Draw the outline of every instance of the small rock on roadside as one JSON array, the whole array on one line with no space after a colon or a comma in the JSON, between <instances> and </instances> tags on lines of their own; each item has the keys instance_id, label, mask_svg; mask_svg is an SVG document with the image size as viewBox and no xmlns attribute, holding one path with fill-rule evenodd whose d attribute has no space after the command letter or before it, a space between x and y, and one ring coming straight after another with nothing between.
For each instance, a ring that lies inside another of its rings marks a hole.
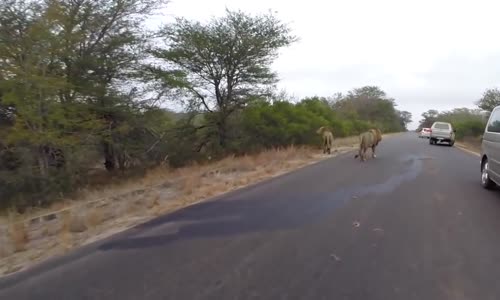
<instances>
[{"instance_id":1,"label":"small rock on roadside","mask_svg":"<svg viewBox=\"0 0 500 300\"><path fill-rule=\"evenodd\" d=\"M78 233L83 232L87 230L87 227L82 217L73 216L69 225L69 231L74 233Z\"/></svg>"}]
</instances>

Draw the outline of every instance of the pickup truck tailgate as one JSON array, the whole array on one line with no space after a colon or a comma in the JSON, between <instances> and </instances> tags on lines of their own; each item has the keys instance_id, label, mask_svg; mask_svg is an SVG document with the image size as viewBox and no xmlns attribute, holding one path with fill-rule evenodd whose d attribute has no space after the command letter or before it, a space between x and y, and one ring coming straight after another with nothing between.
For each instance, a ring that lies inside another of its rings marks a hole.
<instances>
[{"instance_id":1,"label":"pickup truck tailgate","mask_svg":"<svg viewBox=\"0 0 500 300\"><path fill-rule=\"evenodd\" d=\"M431 135L433 137L439 137L446 138L450 138L451 133L450 130L433 129Z\"/></svg>"}]
</instances>

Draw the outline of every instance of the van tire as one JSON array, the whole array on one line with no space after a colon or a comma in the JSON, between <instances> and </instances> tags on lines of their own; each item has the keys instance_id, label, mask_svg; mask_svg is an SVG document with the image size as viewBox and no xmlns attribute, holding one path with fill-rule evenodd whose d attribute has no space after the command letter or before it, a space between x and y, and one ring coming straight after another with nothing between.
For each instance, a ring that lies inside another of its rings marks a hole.
<instances>
[{"instance_id":1,"label":"van tire","mask_svg":"<svg viewBox=\"0 0 500 300\"><path fill-rule=\"evenodd\" d=\"M487 172L487 170L489 167L488 159L485 157L481 165L481 185L486 189L492 189L496 187L496 183L492 181L489 177L489 175ZM486 172L485 170L486 167Z\"/></svg>"}]
</instances>

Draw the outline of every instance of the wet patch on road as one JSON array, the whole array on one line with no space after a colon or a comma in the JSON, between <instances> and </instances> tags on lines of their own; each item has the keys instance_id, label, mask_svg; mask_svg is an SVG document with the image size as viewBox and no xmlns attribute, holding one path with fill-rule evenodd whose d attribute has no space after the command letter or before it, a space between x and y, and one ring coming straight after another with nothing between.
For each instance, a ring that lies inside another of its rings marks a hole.
<instances>
[{"instance_id":1,"label":"wet patch on road","mask_svg":"<svg viewBox=\"0 0 500 300\"><path fill-rule=\"evenodd\" d=\"M422 172L425 162L433 159L431 157L412 155L405 155L394 162L399 165L397 171L381 183L367 184L357 183L356 185L338 189L332 192L313 192L307 190L289 195L280 195L276 202L264 198L258 199L249 198L244 200L234 201L222 201L205 203L203 209L193 207L189 210L181 211L162 218L159 226L174 221L182 223L174 234L167 234L155 232L153 236L131 237L112 240L98 247L100 251L121 250L164 246L173 242L202 238L209 238L247 234L253 232L266 232L280 230L290 230L318 222L325 218L330 217L332 212L351 201L364 201L368 199L360 199L365 196L389 194L406 182L414 181Z\"/></svg>"},{"instance_id":2,"label":"wet patch on road","mask_svg":"<svg viewBox=\"0 0 500 300\"><path fill-rule=\"evenodd\" d=\"M383 182L369 185L357 185L339 189L328 195L309 195L310 199L315 199L314 204L304 209L302 213L304 220L320 219L330 215L335 210L345 205L350 201L363 201L369 196L382 195L391 193L401 185L406 182L410 182L416 179L423 171L425 163L434 159L433 157L414 155L407 155L402 157L398 160L403 166L403 170L394 174Z\"/></svg>"},{"instance_id":3,"label":"wet patch on road","mask_svg":"<svg viewBox=\"0 0 500 300\"><path fill-rule=\"evenodd\" d=\"M431 157L425 157L413 155L408 155L400 159L406 167L403 172L395 174L390 177L382 183L375 184L366 186L362 186L352 187L348 189L334 193L333 198L335 198L336 194L340 194L344 195L348 194L350 199L354 196L358 197L362 197L371 194L379 195L382 194L386 194L392 192L403 183L406 182L411 181L416 179L418 175L422 172L423 168L423 161L426 161L434 159Z\"/></svg>"}]
</instances>

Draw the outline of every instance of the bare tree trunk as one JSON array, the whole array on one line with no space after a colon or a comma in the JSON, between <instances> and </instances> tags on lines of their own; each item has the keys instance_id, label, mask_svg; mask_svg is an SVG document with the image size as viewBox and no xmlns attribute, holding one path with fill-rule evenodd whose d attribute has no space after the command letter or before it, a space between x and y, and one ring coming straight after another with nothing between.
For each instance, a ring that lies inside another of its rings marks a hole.
<instances>
[{"instance_id":1,"label":"bare tree trunk","mask_svg":"<svg viewBox=\"0 0 500 300\"><path fill-rule=\"evenodd\" d=\"M49 172L49 161L47 155L48 155L45 150L43 146L38 146L37 157L38 167L39 171L39 175L44 179L48 178Z\"/></svg>"},{"instance_id":2,"label":"bare tree trunk","mask_svg":"<svg viewBox=\"0 0 500 300\"><path fill-rule=\"evenodd\" d=\"M123 171L125 170L127 166L126 165L127 162L129 157L128 156L126 152L122 150L121 149L117 155L116 154L118 162L118 166L121 171Z\"/></svg>"},{"instance_id":3,"label":"bare tree trunk","mask_svg":"<svg viewBox=\"0 0 500 300\"><path fill-rule=\"evenodd\" d=\"M219 144L224 150L227 145L227 135L225 125L224 123L218 125L218 132Z\"/></svg>"},{"instance_id":4,"label":"bare tree trunk","mask_svg":"<svg viewBox=\"0 0 500 300\"><path fill-rule=\"evenodd\" d=\"M116 166L116 159L114 150L112 144L108 142L103 142L104 160L106 161L104 162L105 168L109 171L111 171L115 170Z\"/></svg>"},{"instance_id":5,"label":"bare tree trunk","mask_svg":"<svg viewBox=\"0 0 500 300\"><path fill-rule=\"evenodd\" d=\"M217 127L218 136L219 142L219 144L224 150L227 145L227 135L226 120L226 116L222 115L219 117L219 121L216 123Z\"/></svg>"}]
</instances>

